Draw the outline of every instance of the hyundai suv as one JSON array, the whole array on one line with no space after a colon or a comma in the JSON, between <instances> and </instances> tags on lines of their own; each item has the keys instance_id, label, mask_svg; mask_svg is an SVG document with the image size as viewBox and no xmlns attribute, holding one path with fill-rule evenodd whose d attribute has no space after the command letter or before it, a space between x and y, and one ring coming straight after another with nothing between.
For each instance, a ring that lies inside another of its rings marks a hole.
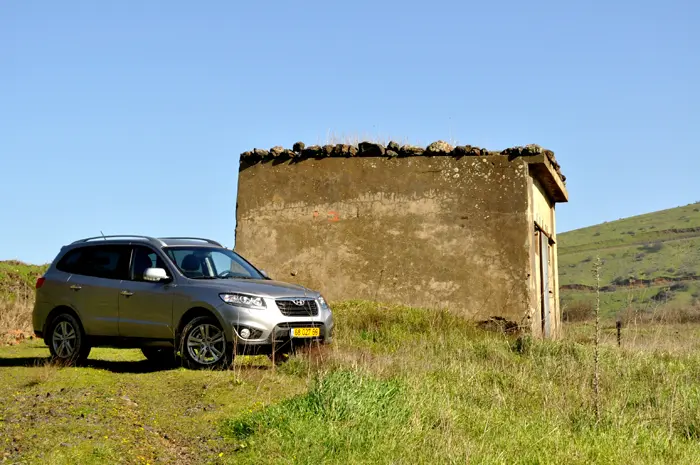
<instances>
[{"instance_id":1,"label":"hyundai suv","mask_svg":"<svg viewBox=\"0 0 700 465\"><path fill-rule=\"evenodd\" d=\"M48 345L53 359L70 365L86 360L92 347L100 346L140 348L147 359L155 363L168 364L179 358L190 368L224 367L231 363L235 354L264 354L275 360L285 360L296 345L314 343L324 344L332 342L333 320L331 310L321 294L301 286L271 280L267 275L233 251L212 240L196 238L155 238L144 236L102 236L79 240L63 247L46 272L36 283L37 293L33 316L34 333Z\"/></svg>"}]
</instances>

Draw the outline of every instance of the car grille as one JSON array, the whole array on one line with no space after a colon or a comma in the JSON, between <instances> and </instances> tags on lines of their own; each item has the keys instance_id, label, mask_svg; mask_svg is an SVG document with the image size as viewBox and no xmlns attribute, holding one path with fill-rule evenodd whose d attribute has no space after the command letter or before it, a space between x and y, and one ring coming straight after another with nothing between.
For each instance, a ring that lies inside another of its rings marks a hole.
<instances>
[{"instance_id":1,"label":"car grille","mask_svg":"<svg viewBox=\"0 0 700 465\"><path fill-rule=\"evenodd\" d=\"M286 316L314 316L318 315L318 308L317 303L313 300L303 300L303 304L299 305L292 300L277 300L276 303L282 314Z\"/></svg>"}]
</instances>

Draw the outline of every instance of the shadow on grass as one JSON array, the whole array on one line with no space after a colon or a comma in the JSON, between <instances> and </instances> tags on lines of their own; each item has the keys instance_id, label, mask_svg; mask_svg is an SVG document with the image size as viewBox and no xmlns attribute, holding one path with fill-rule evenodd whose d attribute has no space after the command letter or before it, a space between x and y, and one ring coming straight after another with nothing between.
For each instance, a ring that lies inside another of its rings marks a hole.
<instances>
[{"instance_id":1,"label":"shadow on grass","mask_svg":"<svg viewBox=\"0 0 700 465\"><path fill-rule=\"evenodd\" d=\"M177 369L182 366L178 364L168 366L156 365L146 360L136 361L114 361L95 359L89 359L80 367L99 369L109 371L115 373L127 373L131 374L152 373ZM62 367L61 363L53 363L49 357L15 357L13 358L0 358L0 368L7 367L41 367L49 365L51 366ZM236 370L269 370L270 366L260 365L247 364L235 367Z\"/></svg>"},{"instance_id":2,"label":"shadow on grass","mask_svg":"<svg viewBox=\"0 0 700 465\"><path fill-rule=\"evenodd\" d=\"M111 361L95 359L89 359L83 364L79 366L83 367L101 369L117 373L145 373L162 371L175 369L179 366L158 366L151 363L146 360L140 361ZM63 365L59 363L53 363L49 357L16 357L14 358L0 358L0 368L5 367L41 367L49 365L61 368Z\"/></svg>"}]
</instances>

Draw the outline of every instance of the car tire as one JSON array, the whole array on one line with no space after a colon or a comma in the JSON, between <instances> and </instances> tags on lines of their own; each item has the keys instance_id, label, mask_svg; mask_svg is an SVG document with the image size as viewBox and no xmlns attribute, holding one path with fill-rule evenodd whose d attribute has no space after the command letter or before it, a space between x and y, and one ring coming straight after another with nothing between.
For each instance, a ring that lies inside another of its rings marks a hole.
<instances>
[{"instance_id":1,"label":"car tire","mask_svg":"<svg viewBox=\"0 0 700 465\"><path fill-rule=\"evenodd\" d=\"M51 356L53 362L69 366L82 364L86 361L89 355L91 348L88 342L81 324L76 317L69 313L61 313L52 320L47 332L48 335L47 340Z\"/></svg>"},{"instance_id":2,"label":"car tire","mask_svg":"<svg viewBox=\"0 0 700 465\"><path fill-rule=\"evenodd\" d=\"M226 368L233 362L233 355L232 344L227 341L224 332L217 320L211 317L201 316L193 319L183 329L180 341L180 351L184 365L191 369L221 369Z\"/></svg>"},{"instance_id":3,"label":"car tire","mask_svg":"<svg viewBox=\"0 0 700 465\"><path fill-rule=\"evenodd\" d=\"M173 348L159 347L144 347L140 349L150 364L163 367L172 367L176 365L176 356Z\"/></svg>"}]
</instances>

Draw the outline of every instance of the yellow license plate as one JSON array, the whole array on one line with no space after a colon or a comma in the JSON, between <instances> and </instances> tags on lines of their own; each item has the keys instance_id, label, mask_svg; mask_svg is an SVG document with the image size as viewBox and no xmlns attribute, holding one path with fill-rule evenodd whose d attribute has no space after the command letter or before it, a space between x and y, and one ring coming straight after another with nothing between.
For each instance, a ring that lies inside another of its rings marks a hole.
<instances>
[{"instance_id":1,"label":"yellow license plate","mask_svg":"<svg viewBox=\"0 0 700 465\"><path fill-rule=\"evenodd\" d=\"M291 336L294 337L306 338L311 337L320 337L320 328L316 327L312 327L310 328L292 328L291 332Z\"/></svg>"}]
</instances>

